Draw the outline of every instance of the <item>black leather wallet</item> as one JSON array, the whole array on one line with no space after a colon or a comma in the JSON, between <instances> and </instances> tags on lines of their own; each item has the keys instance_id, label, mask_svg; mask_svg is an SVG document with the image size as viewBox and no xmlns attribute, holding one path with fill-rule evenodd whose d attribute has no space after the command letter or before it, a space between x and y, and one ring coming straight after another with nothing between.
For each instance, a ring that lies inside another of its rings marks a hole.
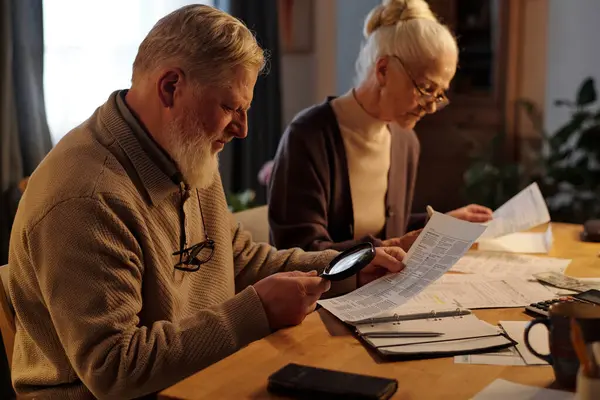
<instances>
[{"instance_id":1,"label":"black leather wallet","mask_svg":"<svg viewBox=\"0 0 600 400\"><path fill-rule=\"evenodd\" d=\"M597 220L589 220L584 223L584 229L581 235L581 240L589 242L600 242L600 220L596 219Z\"/></svg>"},{"instance_id":2,"label":"black leather wallet","mask_svg":"<svg viewBox=\"0 0 600 400\"><path fill-rule=\"evenodd\" d=\"M298 399L348 399L383 400L388 399L397 391L398 385L397 380L325 369L290 363L270 376L268 380L268 391L275 394L283 395Z\"/></svg>"}]
</instances>

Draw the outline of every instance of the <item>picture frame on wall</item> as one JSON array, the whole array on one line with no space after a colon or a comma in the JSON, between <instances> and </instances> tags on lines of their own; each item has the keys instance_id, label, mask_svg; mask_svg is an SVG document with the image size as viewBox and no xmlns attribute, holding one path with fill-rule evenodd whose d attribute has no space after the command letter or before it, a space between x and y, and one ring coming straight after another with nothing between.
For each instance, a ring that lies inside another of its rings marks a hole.
<instances>
[{"instance_id":1,"label":"picture frame on wall","mask_svg":"<svg viewBox=\"0 0 600 400\"><path fill-rule=\"evenodd\" d=\"M313 51L314 31L313 21L314 9L314 0L278 0L280 47L282 53L309 53Z\"/></svg>"}]
</instances>

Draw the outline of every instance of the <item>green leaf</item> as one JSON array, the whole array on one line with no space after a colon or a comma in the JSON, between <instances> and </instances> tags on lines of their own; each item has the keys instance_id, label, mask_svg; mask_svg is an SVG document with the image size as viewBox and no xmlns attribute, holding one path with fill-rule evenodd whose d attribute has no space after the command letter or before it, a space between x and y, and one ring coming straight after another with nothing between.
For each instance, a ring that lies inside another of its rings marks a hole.
<instances>
[{"instance_id":1,"label":"green leaf","mask_svg":"<svg viewBox=\"0 0 600 400\"><path fill-rule=\"evenodd\" d=\"M592 103L596 101L597 97L595 88L594 79L588 76L583 82L578 91L577 96L577 106L584 106Z\"/></svg>"},{"instance_id":2,"label":"green leaf","mask_svg":"<svg viewBox=\"0 0 600 400\"><path fill-rule=\"evenodd\" d=\"M577 111L573 116L571 120L564 125L551 137L550 141L553 146L559 146L565 143L569 140L571 136L581 128L583 123L591 116L589 112L583 111Z\"/></svg>"},{"instance_id":3,"label":"green leaf","mask_svg":"<svg viewBox=\"0 0 600 400\"><path fill-rule=\"evenodd\" d=\"M600 154L600 125L592 125L582 131L578 142L578 146L583 149Z\"/></svg>"}]
</instances>

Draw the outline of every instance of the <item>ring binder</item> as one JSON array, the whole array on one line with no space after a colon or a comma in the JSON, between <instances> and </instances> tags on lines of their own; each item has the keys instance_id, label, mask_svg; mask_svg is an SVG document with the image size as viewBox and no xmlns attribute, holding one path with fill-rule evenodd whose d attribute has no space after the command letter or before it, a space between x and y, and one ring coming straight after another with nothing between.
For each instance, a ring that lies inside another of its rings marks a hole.
<instances>
[{"instance_id":1,"label":"ring binder","mask_svg":"<svg viewBox=\"0 0 600 400\"><path fill-rule=\"evenodd\" d=\"M355 328L357 337L382 357L390 357L403 359L428 358L465 354L496 350L514 346L515 342L504 335L495 327L479 319L467 309L458 308L445 310L439 309L426 312L367 319Z\"/></svg>"}]
</instances>

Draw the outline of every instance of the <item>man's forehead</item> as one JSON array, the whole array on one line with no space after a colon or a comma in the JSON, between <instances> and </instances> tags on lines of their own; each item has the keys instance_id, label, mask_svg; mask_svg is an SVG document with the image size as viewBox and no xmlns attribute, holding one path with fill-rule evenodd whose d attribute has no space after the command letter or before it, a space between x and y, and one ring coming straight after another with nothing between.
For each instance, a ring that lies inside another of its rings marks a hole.
<instances>
[{"instance_id":1,"label":"man's forehead","mask_svg":"<svg viewBox=\"0 0 600 400\"><path fill-rule=\"evenodd\" d=\"M224 87L227 92L243 101L250 102L252 98L253 94L254 86L256 82L256 74L254 74L250 71L242 69L235 72L230 80L226 83Z\"/></svg>"}]
</instances>

